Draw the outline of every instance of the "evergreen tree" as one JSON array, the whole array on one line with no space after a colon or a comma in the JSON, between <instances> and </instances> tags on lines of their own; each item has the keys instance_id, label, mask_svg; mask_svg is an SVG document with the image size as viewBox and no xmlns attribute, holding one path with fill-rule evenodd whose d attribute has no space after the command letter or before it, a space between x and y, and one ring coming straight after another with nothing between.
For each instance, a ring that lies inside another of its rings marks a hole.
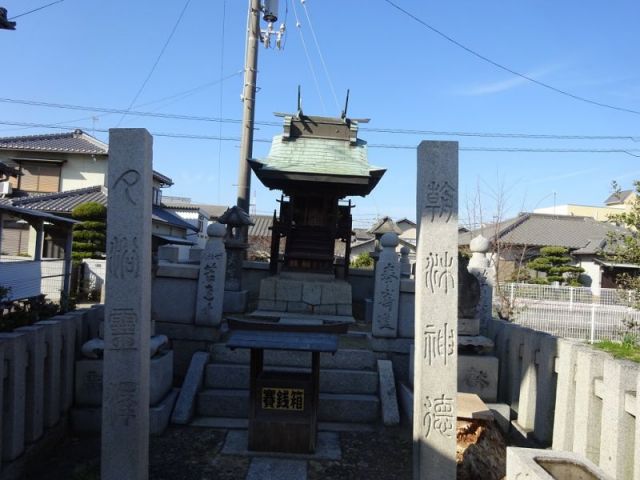
<instances>
[{"instance_id":1,"label":"evergreen tree","mask_svg":"<svg viewBox=\"0 0 640 480\"><path fill-rule=\"evenodd\" d=\"M539 256L527 263L527 268L539 272L547 274L543 277L538 277L531 280L532 283L547 284L554 282L558 282L562 285L580 286L579 275L584 272L583 268L570 265L572 259L567 248L556 246L548 246L540 249L540 256Z\"/></svg>"},{"instance_id":2,"label":"evergreen tree","mask_svg":"<svg viewBox=\"0 0 640 480\"><path fill-rule=\"evenodd\" d=\"M106 223L106 207L96 202L88 202L75 207L72 211L72 217L81 222L73 226L73 246L72 257L74 262L79 263L86 258L104 258L105 253Z\"/></svg>"}]
</instances>

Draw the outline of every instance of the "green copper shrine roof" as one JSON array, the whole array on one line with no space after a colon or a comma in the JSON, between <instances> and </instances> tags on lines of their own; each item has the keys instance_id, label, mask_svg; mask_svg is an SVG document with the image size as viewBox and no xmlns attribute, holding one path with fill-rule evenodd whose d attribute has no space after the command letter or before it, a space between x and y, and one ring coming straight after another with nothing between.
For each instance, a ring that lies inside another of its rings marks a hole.
<instances>
[{"instance_id":1,"label":"green copper shrine roof","mask_svg":"<svg viewBox=\"0 0 640 480\"><path fill-rule=\"evenodd\" d=\"M371 170L380 170L369 165L367 158L367 147L365 141L358 139L354 145L348 142L319 138L298 138L294 141L284 141L282 135L273 136L272 145L267 159L263 160L263 169L284 172L299 172L303 173L337 175L369 177Z\"/></svg>"}]
</instances>

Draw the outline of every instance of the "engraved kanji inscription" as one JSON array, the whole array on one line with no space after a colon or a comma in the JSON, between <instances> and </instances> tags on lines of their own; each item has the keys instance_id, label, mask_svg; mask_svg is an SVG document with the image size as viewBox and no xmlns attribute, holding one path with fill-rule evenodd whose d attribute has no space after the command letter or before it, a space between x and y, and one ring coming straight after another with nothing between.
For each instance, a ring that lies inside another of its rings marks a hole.
<instances>
[{"instance_id":1,"label":"engraved kanji inscription","mask_svg":"<svg viewBox=\"0 0 640 480\"><path fill-rule=\"evenodd\" d=\"M135 382L119 382L112 385L112 390L114 393L115 417L112 421L117 424L128 426L130 421L134 420L137 416L138 402L138 384Z\"/></svg>"},{"instance_id":2,"label":"engraved kanji inscription","mask_svg":"<svg viewBox=\"0 0 640 480\"><path fill-rule=\"evenodd\" d=\"M433 365L436 361L442 360L443 364L447 365L450 358L455 354L456 346L456 336L454 330L446 321L442 326L437 327L432 324L427 324L424 329L423 334L423 357L427 362L429 366Z\"/></svg>"},{"instance_id":3,"label":"engraved kanji inscription","mask_svg":"<svg viewBox=\"0 0 640 480\"><path fill-rule=\"evenodd\" d=\"M128 200L131 204L136 205L137 203L134 199L131 193L132 187L137 184L140 180L141 175L138 171L133 169L129 169L120 175L114 183L113 187L113 191L124 190L125 195Z\"/></svg>"},{"instance_id":4,"label":"engraved kanji inscription","mask_svg":"<svg viewBox=\"0 0 640 480\"><path fill-rule=\"evenodd\" d=\"M140 271L140 256L137 237L115 236L110 239L109 245L108 260L107 264L110 272L117 278L124 279L138 278Z\"/></svg>"},{"instance_id":5,"label":"engraved kanji inscription","mask_svg":"<svg viewBox=\"0 0 640 480\"><path fill-rule=\"evenodd\" d=\"M131 309L113 309L108 319L110 327L110 343L106 346L111 350L128 350L136 348L136 331L138 323L138 318L136 312Z\"/></svg>"},{"instance_id":6,"label":"engraved kanji inscription","mask_svg":"<svg viewBox=\"0 0 640 480\"><path fill-rule=\"evenodd\" d=\"M380 278L381 287L377 292L378 297L375 300L379 308L376 311L376 322L380 329L395 330L391 323L393 311L393 307L397 297L395 293L396 288L394 288L398 281L398 266L389 263L383 266Z\"/></svg>"},{"instance_id":7,"label":"engraved kanji inscription","mask_svg":"<svg viewBox=\"0 0 640 480\"><path fill-rule=\"evenodd\" d=\"M444 218L444 221L448 223L451 219L454 213L454 206L456 193L456 189L446 181L442 182L430 181L426 187L426 202L424 206L425 210L431 213L430 220L432 223L436 218L440 219Z\"/></svg>"},{"instance_id":8,"label":"engraved kanji inscription","mask_svg":"<svg viewBox=\"0 0 640 480\"><path fill-rule=\"evenodd\" d=\"M426 287L432 294L437 291L441 291L448 295L450 290L455 289L457 273L453 267L453 262L454 258L449 252L439 253L430 252L426 258L425 275Z\"/></svg>"},{"instance_id":9,"label":"engraved kanji inscription","mask_svg":"<svg viewBox=\"0 0 640 480\"><path fill-rule=\"evenodd\" d=\"M424 435L427 439L433 431L447 437L452 437L455 432L455 420L453 398L447 396L443 394L432 399L429 395L426 395L423 403L424 413L423 418Z\"/></svg>"}]
</instances>

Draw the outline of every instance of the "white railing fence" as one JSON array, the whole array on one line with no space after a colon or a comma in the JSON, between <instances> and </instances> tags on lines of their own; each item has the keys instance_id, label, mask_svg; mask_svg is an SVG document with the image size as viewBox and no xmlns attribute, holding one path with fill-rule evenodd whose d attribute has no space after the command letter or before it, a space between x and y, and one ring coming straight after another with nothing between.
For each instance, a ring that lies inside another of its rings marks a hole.
<instances>
[{"instance_id":1,"label":"white railing fence","mask_svg":"<svg viewBox=\"0 0 640 480\"><path fill-rule=\"evenodd\" d=\"M631 308L633 292L601 288L597 296L590 288L582 287L553 286L517 283L502 283L496 287L497 291L493 296L494 306L499 308L504 301L511 307L512 313L511 320L518 324L532 329L549 333L560 337L594 341L607 339L612 340L621 340L626 333L640 333L637 328L629 328L630 323L640 323L640 311Z\"/></svg>"},{"instance_id":2,"label":"white railing fence","mask_svg":"<svg viewBox=\"0 0 640 480\"><path fill-rule=\"evenodd\" d=\"M36 296L42 294L46 295L48 299L58 303L64 283L64 259L43 259L39 261L26 260L21 257L9 257L3 256L0 260L0 286L11 288L8 299L19 300Z\"/></svg>"}]
</instances>

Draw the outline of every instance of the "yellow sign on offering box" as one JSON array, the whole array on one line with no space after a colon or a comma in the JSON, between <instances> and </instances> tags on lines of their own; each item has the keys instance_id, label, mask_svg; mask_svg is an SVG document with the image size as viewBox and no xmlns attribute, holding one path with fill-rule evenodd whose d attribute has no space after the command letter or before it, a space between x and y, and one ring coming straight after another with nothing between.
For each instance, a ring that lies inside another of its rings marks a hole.
<instances>
[{"instance_id":1,"label":"yellow sign on offering box","mask_svg":"<svg viewBox=\"0 0 640 480\"><path fill-rule=\"evenodd\" d=\"M304 389L284 388L261 388L261 403L262 409L271 410L302 411L304 410Z\"/></svg>"}]
</instances>

